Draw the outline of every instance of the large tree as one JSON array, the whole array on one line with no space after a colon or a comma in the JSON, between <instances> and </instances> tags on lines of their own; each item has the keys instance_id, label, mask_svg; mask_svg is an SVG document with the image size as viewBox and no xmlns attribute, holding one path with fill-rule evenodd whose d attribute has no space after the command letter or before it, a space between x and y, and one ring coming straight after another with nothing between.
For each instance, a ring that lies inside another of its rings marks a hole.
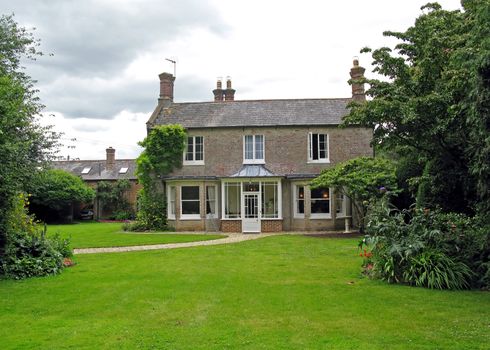
<instances>
[{"instance_id":1,"label":"large tree","mask_svg":"<svg viewBox=\"0 0 490 350\"><path fill-rule=\"evenodd\" d=\"M0 258L4 252L9 226L8 218L14 204L14 198L18 192L25 189L25 185L29 183L36 172L41 163L47 159L56 142L56 135L50 132L49 128L43 128L37 122L37 118L43 107L36 96L34 81L22 70L21 61L27 59L33 59L42 53L37 48L39 43L27 29L18 26L11 16L0 16L0 157L1 161L0 172Z\"/></svg>"},{"instance_id":2,"label":"large tree","mask_svg":"<svg viewBox=\"0 0 490 350\"><path fill-rule=\"evenodd\" d=\"M490 18L490 2L486 0L462 0L463 11L445 11L436 3L427 4L422 8L424 12L406 32L385 32L384 35L396 38L399 42L393 49L386 47L373 50L366 48L362 52L372 52L374 71L384 77L383 79L365 79L370 86L367 93L372 99L362 104L353 103L350 114L345 118L345 125L360 124L374 128L374 144L379 148L397 152L398 157L414 159L414 155L424 171L418 175L418 203L424 206L440 206L447 211L471 212L473 207L484 213L490 211Z\"/></svg>"}]
</instances>

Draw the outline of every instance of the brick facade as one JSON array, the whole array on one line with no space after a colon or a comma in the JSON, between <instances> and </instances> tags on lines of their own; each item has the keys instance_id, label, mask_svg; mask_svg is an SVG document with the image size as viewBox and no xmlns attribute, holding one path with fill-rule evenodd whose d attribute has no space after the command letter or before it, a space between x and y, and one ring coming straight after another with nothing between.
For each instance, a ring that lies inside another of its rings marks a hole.
<instances>
[{"instance_id":1,"label":"brick facade","mask_svg":"<svg viewBox=\"0 0 490 350\"><path fill-rule=\"evenodd\" d=\"M262 220L261 223L261 232L281 232L283 229L282 220Z\"/></svg>"},{"instance_id":2,"label":"brick facade","mask_svg":"<svg viewBox=\"0 0 490 350\"><path fill-rule=\"evenodd\" d=\"M237 232L241 232L242 230L242 225L241 220L222 220L221 223L221 231L224 232L231 232L229 233Z\"/></svg>"}]
</instances>

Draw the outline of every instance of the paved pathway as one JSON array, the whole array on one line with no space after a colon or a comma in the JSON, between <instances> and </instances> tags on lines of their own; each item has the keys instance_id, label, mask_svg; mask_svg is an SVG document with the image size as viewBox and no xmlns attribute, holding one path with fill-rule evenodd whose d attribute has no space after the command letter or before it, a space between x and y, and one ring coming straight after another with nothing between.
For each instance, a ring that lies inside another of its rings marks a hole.
<instances>
[{"instance_id":1,"label":"paved pathway","mask_svg":"<svg viewBox=\"0 0 490 350\"><path fill-rule=\"evenodd\" d=\"M124 247L115 247L93 248L86 248L74 249L74 254L84 254L103 253L124 252L148 250L169 249L190 247L201 246L205 246L225 244L235 243L262 238L273 235L264 233L257 234L227 233L228 237L224 238L204 241L200 241L180 243L157 244L153 245L128 246Z\"/></svg>"}]
</instances>

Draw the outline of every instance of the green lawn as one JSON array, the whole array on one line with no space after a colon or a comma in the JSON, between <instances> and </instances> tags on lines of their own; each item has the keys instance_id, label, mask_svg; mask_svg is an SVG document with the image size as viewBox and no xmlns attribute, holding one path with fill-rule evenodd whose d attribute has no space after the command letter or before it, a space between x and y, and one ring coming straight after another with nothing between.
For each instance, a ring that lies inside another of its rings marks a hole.
<instances>
[{"instance_id":1,"label":"green lawn","mask_svg":"<svg viewBox=\"0 0 490 350\"><path fill-rule=\"evenodd\" d=\"M127 246L186 242L208 240L227 237L225 235L207 234L178 234L165 232L159 233L144 233L126 232L122 231L122 223L104 223L91 222L87 223L82 223L67 225L48 225L48 234L53 234L58 233L63 237L71 238L71 247L76 248L110 247Z\"/></svg>"},{"instance_id":2,"label":"green lawn","mask_svg":"<svg viewBox=\"0 0 490 350\"><path fill-rule=\"evenodd\" d=\"M490 342L490 293L476 291L452 292L392 285L360 278L359 271L360 262L353 239L322 239L298 236L276 236L235 244L169 250L76 256L77 265L57 276L19 281L0 281L0 336L2 349L384 349L488 349Z\"/></svg>"}]
</instances>

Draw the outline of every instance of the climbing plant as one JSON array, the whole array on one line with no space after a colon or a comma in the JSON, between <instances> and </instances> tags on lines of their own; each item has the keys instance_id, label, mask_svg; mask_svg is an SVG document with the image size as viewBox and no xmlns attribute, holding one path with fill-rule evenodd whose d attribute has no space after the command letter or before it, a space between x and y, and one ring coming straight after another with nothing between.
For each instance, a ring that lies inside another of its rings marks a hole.
<instances>
[{"instance_id":1,"label":"climbing plant","mask_svg":"<svg viewBox=\"0 0 490 350\"><path fill-rule=\"evenodd\" d=\"M140 183L144 187L139 191L137 222L134 227L140 230L161 230L167 228L167 218L166 203L163 186L162 177L168 174L174 169L182 167L182 154L184 150L187 135L185 130L181 125L175 124L154 127L145 139L138 144L145 148L137 160L137 175Z\"/></svg>"}]
</instances>

